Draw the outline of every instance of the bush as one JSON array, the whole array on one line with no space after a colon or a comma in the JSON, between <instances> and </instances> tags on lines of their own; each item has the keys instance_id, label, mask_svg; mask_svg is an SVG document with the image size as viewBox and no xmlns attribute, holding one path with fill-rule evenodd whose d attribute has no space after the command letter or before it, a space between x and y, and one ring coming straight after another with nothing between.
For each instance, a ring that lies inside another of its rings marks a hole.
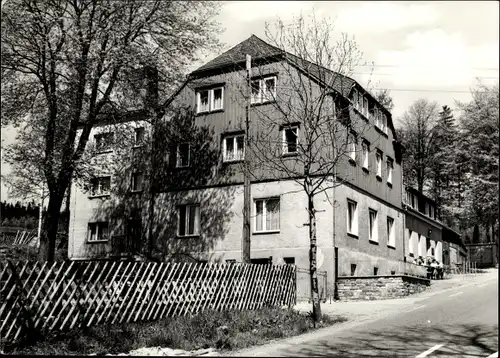
<instances>
[{"instance_id":1,"label":"bush","mask_svg":"<svg viewBox=\"0 0 500 358\"><path fill-rule=\"evenodd\" d=\"M57 355L80 354L113 354L124 353L143 347L169 347L177 349L192 350L212 347L226 351L244 348L265 343L271 340L294 336L305 332L314 329L310 317L290 309L264 308L259 310L249 311L206 311L192 316L170 317L160 321L155 321L96 326L84 329L76 329L66 332L51 332L42 340L30 347L12 346L2 345L1 349L7 353L16 354ZM345 321L342 317L331 318L323 315L323 322L316 324L318 328Z\"/></svg>"}]
</instances>

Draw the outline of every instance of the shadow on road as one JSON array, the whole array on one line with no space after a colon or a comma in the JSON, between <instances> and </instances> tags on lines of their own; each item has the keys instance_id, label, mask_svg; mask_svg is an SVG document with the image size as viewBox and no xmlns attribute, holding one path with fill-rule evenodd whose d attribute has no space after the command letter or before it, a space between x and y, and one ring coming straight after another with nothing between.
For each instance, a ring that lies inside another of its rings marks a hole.
<instances>
[{"instance_id":1,"label":"shadow on road","mask_svg":"<svg viewBox=\"0 0 500 358\"><path fill-rule=\"evenodd\" d=\"M301 349L297 346L280 351L280 356L324 356L347 357L415 356L438 344L443 344L442 348L432 353L429 357L438 356L451 356L486 357L498 350L498 325L492 326L468 324L436 327L422 325L409 327L401 327L395 332L373 332L363 329L351 335L338 335L332 340L321 340L310 343L301 344Z\"/></svg>"}]
</instances>

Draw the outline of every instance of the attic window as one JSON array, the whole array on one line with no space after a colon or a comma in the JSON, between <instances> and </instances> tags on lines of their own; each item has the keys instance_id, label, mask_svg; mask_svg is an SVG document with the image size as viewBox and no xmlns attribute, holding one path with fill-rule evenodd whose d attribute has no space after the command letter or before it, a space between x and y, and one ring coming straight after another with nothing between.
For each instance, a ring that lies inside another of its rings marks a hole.
<instances>
[{"instance_id":1,"label":"attic window","mask_svg":"<svg viewBox=\"0 0 500 358\"><path fill-rule=\"evenodd\" d=\"M276 87L277 79L275 75L270 77L266 77L259 79L252 80L251 85L251 103L253 104L260 103L264 103L274 101L276 97Z\"/></svg>"},{"instance_id":2,"label":"attic window","mask_svg":"<svg viewBox=\"0 0 500 358\"><path fill-rule=\"evenodd\" d=\"M224 87L218 87L216 88L200 90L196 91L197 109L197 113L202 113L214 111L223 109L224 95Z\"/></svg>"}]
</instances>

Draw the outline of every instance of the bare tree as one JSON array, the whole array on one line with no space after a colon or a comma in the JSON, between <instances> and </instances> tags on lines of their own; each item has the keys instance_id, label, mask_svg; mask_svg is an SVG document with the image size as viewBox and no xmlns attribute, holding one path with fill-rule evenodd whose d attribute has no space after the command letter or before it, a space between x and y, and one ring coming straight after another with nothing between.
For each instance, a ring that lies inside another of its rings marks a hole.
<instances>
[{"instance_id":1,"label":"bare tree","mask_svg":"<svg viewBox=\"0 0 500 358\"><path fill-rule=\"evenodd\" d=\"M125 88L130 74L138 68L147 66L157 68L159 72L161 94L169 94L180 79L184 69L199 55L198 49L210 49L217 45L218 24L212 19L219 9L216 3L206 2L151 1L147 0L135 1L88 0L74 1L64 0L58 1L10 0L2 6L2 125L36 121L43 139L43 153L40 164L47 184L49 195L47 214L41 239L40 258L49 261L53 259L58 220L64 195L83 156L92 128L108 113L125 113L129 111ZM157 109L161 116L160 104L149 109Z\"/></svg>"},{"instance_id":2,"label":"bare tree","mask_svg":"<svg viewBox=\"0 0 500 358\"><path fill-rule=\"evenodd\" d=\"M267 106L252 106L250 119L253 123L251 132L247 134L251 147L245 149L251 158L252 177L271 176L277 180L292 179L299 185L299 191L306 193L310 246L309 255L314 319L318 320L321 316L317 274L317 245L315 197L341 184L335 177L335 169L339 161L355 154L356 136L361 136L367 123L359 117L350 115L350 101L345 97L354 82L347 76L357 64L361 56L354 41L344 34L337 41L333 37L333 24L326 19L319 21L313 15L310 19L296 18L288 27L279 19L273 24L266 24L266 36L269 43L274 49L270 59L257 58L252 65L252 75L262 78L251 83L251 99L246 96L245 88L241 88L246 98L254 103L267 102ZM279 80L276 84L273 79L266 80L266 74L279 72Z\"/></svg>"}]
</instances>

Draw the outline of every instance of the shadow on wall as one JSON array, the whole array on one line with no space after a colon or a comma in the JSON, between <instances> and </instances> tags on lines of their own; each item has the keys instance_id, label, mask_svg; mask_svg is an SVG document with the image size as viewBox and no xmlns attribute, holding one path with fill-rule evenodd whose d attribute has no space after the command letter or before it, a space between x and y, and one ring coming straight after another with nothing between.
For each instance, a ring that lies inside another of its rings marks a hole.
<instances>
[{"instance_id":1,"label":"shadow on wall","mask_svg":"<svg viewBox=\"0 0 500 358\"><path fill-rule=\"evenodd\" d=\"M421 324L410 327L398 327L394 329L377 330L365 328L356 332L350 331L333 339L319 340L309 343L301 344L301 348L285 349L280 351L281 356L327 356L350 357L415 356L438 343L446 342L443 347L432 354L446 354L446 356L455 356L486 357L498 350L498 342L497 327L479 324L469 324L442 326L434 326Z\"/></svg>"},{"instance_id":2,"label":"shadow on wall","mask_svg":"<svg viewBox=\"0 0 500 358\"><path fill-rule=\"evenodd\" d=\"M189 261L210 260L204 253L214 248L218 240L223 240L227 231L227 224L232 218L231 206L234 199L234 189L229 187L198 190L194 189L227 181L232 175L236 168L221 164L219 146L210 127L195 125L195 115L189 109L177 108L157 124L154 136L154 146L148 145L142 147L140 151L134 151L132 157L124 157L119 160L114 171L116 180L111 197L100 204L94 215L94 219L105 217L110 223L110 244L101 255L116 255L124 251L129 254L140 254L156 261L172 260ZM151 192L151 185L153 185L154 196L153 235L153 250L149 256L149 235ZM134 187L134 173L143 173L143 179L140 190L133 191ZM100 254L94 253L94 258Z\"/></svg>"}]
</instances>

